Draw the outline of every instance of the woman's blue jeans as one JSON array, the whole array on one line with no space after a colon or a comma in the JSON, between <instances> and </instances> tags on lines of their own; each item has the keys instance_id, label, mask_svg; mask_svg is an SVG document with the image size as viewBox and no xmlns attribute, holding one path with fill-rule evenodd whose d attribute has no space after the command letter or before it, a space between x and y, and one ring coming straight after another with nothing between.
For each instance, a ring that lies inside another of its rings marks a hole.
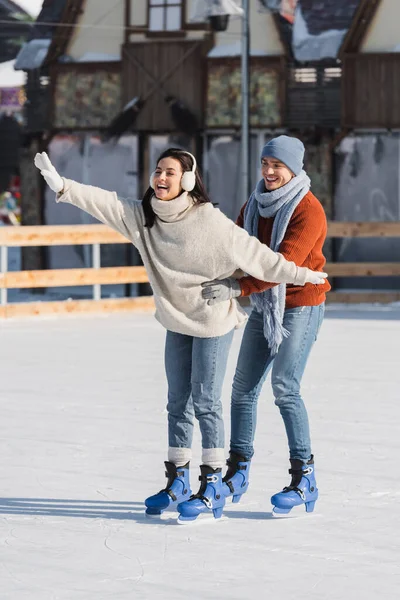
<instances>
[{"instance_id":1,"label":"woman's blue jeans","mask_svg":"<svg viewBox=\"0 0 400 600\"><path fill-rule=\"evenodd\" d=\"M246 326L242 341L233 383L231 407L231 435L230 450L250 460L254 453L253 445L256 427L257 403L264 381L272 367L271 380L275 403L279 408L286 430L291 459L297 459L307 462L311 456L311 447L308 416L300 391L300 385L310 352L323 320L325 305L306 306L285 310L283 324L290 333L289 337L284 339L275 357L271 355L268 345L263 333L263 315L253 310Z\"/></svg>"},{"instance_id":2,"label":"woman's blue jeans","mask_svg":"<svg viewBox=\"0 0 400 600\"><path fill-rule=\"evenodd\" d=\"M168 430L169 446L177 448L191 448L194 424L194 416L199 422L202 440L202 448L224 448L224 428L221 399L222 387L227 365L228 356L233 336L233 330L224 336L208 338L199 338L167 331L165 350L165 365L168 384Z\"/></svg>"}]
</instances>

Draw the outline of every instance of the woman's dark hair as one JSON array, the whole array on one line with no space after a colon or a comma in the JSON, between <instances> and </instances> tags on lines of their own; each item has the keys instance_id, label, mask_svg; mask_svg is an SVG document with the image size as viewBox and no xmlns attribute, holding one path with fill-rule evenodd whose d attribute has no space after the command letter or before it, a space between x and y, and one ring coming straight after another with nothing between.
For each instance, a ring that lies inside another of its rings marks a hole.
<instances>
[{"instance_id":1,"label":"woman's dark hair","mask_svg":"<svg viewBox=\"0 0 400 600\"><path fill-rule=\"evenodd\" d=\"M164 158L170 157L178 161L181 165L183 172L191 171L193 167L193 161L190 155L183 150L176 148L169 148L160 155L157 160L157 165ZM145 193L142 200L142 204L145 217L145 227L151 228L154 224L156 216L151 205L151 199L154 195L154 191L150 186ZM198 168L196 168L195 175L196 182L194 188L190 193L196 204L203 204L211 201L207 193L203 182L199 173Z\"/></svg>"}]
</instances>

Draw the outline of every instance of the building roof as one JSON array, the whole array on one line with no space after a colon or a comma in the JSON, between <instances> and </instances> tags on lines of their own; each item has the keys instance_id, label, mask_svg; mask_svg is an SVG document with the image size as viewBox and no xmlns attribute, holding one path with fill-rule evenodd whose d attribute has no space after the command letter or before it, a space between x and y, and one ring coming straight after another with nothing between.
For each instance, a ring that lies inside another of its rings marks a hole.
<instances>
[{"instance_id":1,"label":"building roof","mask_svg":"<svg viewBox=\"0 0 400 600\"><path fill-rule=\"evenodd\" d=\"M9 0L0 0L0 63L14 59L18 53L19 49L24 41L30 34L32 27L30 22L31 18L28 13L19 7L16 3Z\"/></svg>"},{"instance_id":2,"label":"building roof","mask_svg":"<svg viewBox=\"0 0 400 600\"><path fill-rule=\"evenodd\" d=\"M311 35L318 35L324 32L335 29L338 30L348 30L351 25L354 14L361 0L298 0L298 5L301 10L307 25L308 31Z\"/></svg>"},{"instance_id":3,"label":"building roof","mask_svg":"<svg viewBox=\"0 0 400 600\"><path fill-rule=\"evenodd\" d=\"M29 39L51 39L57 30L57 28L52 24L60 22L67 0L44 0L43 3L42 8L33 27L32 33Z\"/></svg>"},{"instance_id":4,"label":"building roof","mask_svg":"<svg viewBox=\"0 0 400 600\"><path fill-rule=\"evenodd\" d=\"M15 62L14 69L28 71L32 69L40 68L43 64L46 58L51 43L51 39L34 39L24 44L19 53Z\"/></svg>"},{"instance_id":5,"label":"building roof","mask_svg":"<svg viewBox=\"0 0 400 600\"><path fill-rule=\"evenodd\" d=\"M351 24L354 13L360 0L298 0L296 8L292 39L292 47L295 58L300 62L306 62L310 61L317 62L327 60L336 60L347 31Z\"/></svg>"},{"instance_id":6,"label":"building roof","mask_svg":"<svg viewBox=\"0 0 400 600\"><path fill-rule=\"evenodd\" d=\"M74 30L73 26L77 21L78 17L82 10L83 0L44 0L42 9L33 28L30 39L21 49L17 57L15 69L28 70L35 69L55 61L64 54L69 40Z\"/></svg>"},{"instance_id":7,"label":"building roof","mask_svg":"<svg viewBox=\"0 0 400 600\"><path fill-rule=\"evenodd\" d=\"M21 8L17 3L11 0L0 0L0 14L6 14L4 13L12 14L21 13L19 14L27 15L26 11Z\"/></svg>"},{"instance_id":8,"label":"building roof","mask_svg":"<svg viewBox=\"0 0 400 600\"><path fill-rule=\"evenodd\" d=\"M288 55L300 62L319 61L326 59L337 59L345 34L352 24L355 13L363 0L259 0L263 5L273 11L277 26L280 32L281 38L287 50Z\"/></svg>"}]
</instances>

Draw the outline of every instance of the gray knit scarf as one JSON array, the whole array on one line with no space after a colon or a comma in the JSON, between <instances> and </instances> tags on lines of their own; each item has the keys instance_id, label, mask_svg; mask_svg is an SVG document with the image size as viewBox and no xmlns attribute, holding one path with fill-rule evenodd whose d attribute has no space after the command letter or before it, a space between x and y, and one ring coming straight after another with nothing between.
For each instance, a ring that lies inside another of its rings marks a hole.
<instances>
[{"instance_id":1,"label":"gray knit scarf","mask_svg":"<svg viewBox=\"0 0 400 600\"><path fill-rule=\"evenodd\" d=\"M310 189L310 180L303 169L299 174L279 189L269 192L265 191L264 179L259 181L247 204L244 215L244 228L251 235L258 237L258 231L259 215L266 218L275 217L273 225L270 248L277 252L284 237L290 220L295 209ZM284 337L288 337L289 333L283 326L283 318L285 309L286 291L286 284L283 283L261 293L251 294L251 302L255 310L263 314L264 318L264 334L269 346L272 355L276 354Z\"/></svg>"}]
</instances>

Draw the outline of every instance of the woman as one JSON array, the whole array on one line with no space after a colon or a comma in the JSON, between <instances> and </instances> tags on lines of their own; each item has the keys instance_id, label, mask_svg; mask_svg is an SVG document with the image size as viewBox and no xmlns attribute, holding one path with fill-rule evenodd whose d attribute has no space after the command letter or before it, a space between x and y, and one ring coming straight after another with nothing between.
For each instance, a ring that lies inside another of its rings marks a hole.
<instances>
[{"instance_id":1,"label":"woman","mask_svg":"<svg viewBox=\"0 0 400 600\"><path fill-rule=\"evenodd\" d=\"M271 284L248 276L238 280L213 282L203 289L203 297L215 303L223 299L226 289L233 287L233 295L250 296L254 308L244 332L232 389L230 458L223 491L236 502L247 489L250 461L254 453L253 443L255 434L258 398L268 373L272 368L271 380L275 402L282 416L288 438L291 483L271 498L274 514L287 514L294 506L305 505L307 512L312 512L318 497L318 490L316 485L307 411L300 393L301 380L313 345L317 337L324 315L325 294L331 288L327 281L317 287L309 283L303 287ZM303 169L304 147L300 139L279 135L265 145L261 154L261 178L249 200L243 207L237 223L261 241L297 264L320 270L325 264L323 249L327 231L326 217L322 206L310 190L310 180Z\"/></svg>"},{"instance_id":2,"label":"woman","mask_svg":"<svg viewBox=\"0 0 400 600\"><path fill-rule=\"evenodd\" d=\"M195 519L200 513L212 511L215 518L221 516L225 500L223 495L221 470L224 462L224 431L220 396L233 330L245 322L246 316L235 300L230 299L215 306L208 306L201 298L201 285L204 281L228 276L239 268L261 279L303 285L307 282L322 283L326 275L298 267L272 251L223 215L209 200L192 155L179 149L169 149L159 156L156 168L150 179L150 185L141 202L118 198L115 193L61 178L45 153L36 155L35 162L48 184L57 194L57 201L74 204L127 237L139 250L153 289L157 320L166 328L165 365L168 384L168 460L165 464L168 481L165 488L145 501L147 515L159 515L170 505L177 506L181 522ZM202 460L199 492L192 497L189 482L189 469L194 421L193 415L198 419L202 438Z\"/></svg>"}]
</instances>

